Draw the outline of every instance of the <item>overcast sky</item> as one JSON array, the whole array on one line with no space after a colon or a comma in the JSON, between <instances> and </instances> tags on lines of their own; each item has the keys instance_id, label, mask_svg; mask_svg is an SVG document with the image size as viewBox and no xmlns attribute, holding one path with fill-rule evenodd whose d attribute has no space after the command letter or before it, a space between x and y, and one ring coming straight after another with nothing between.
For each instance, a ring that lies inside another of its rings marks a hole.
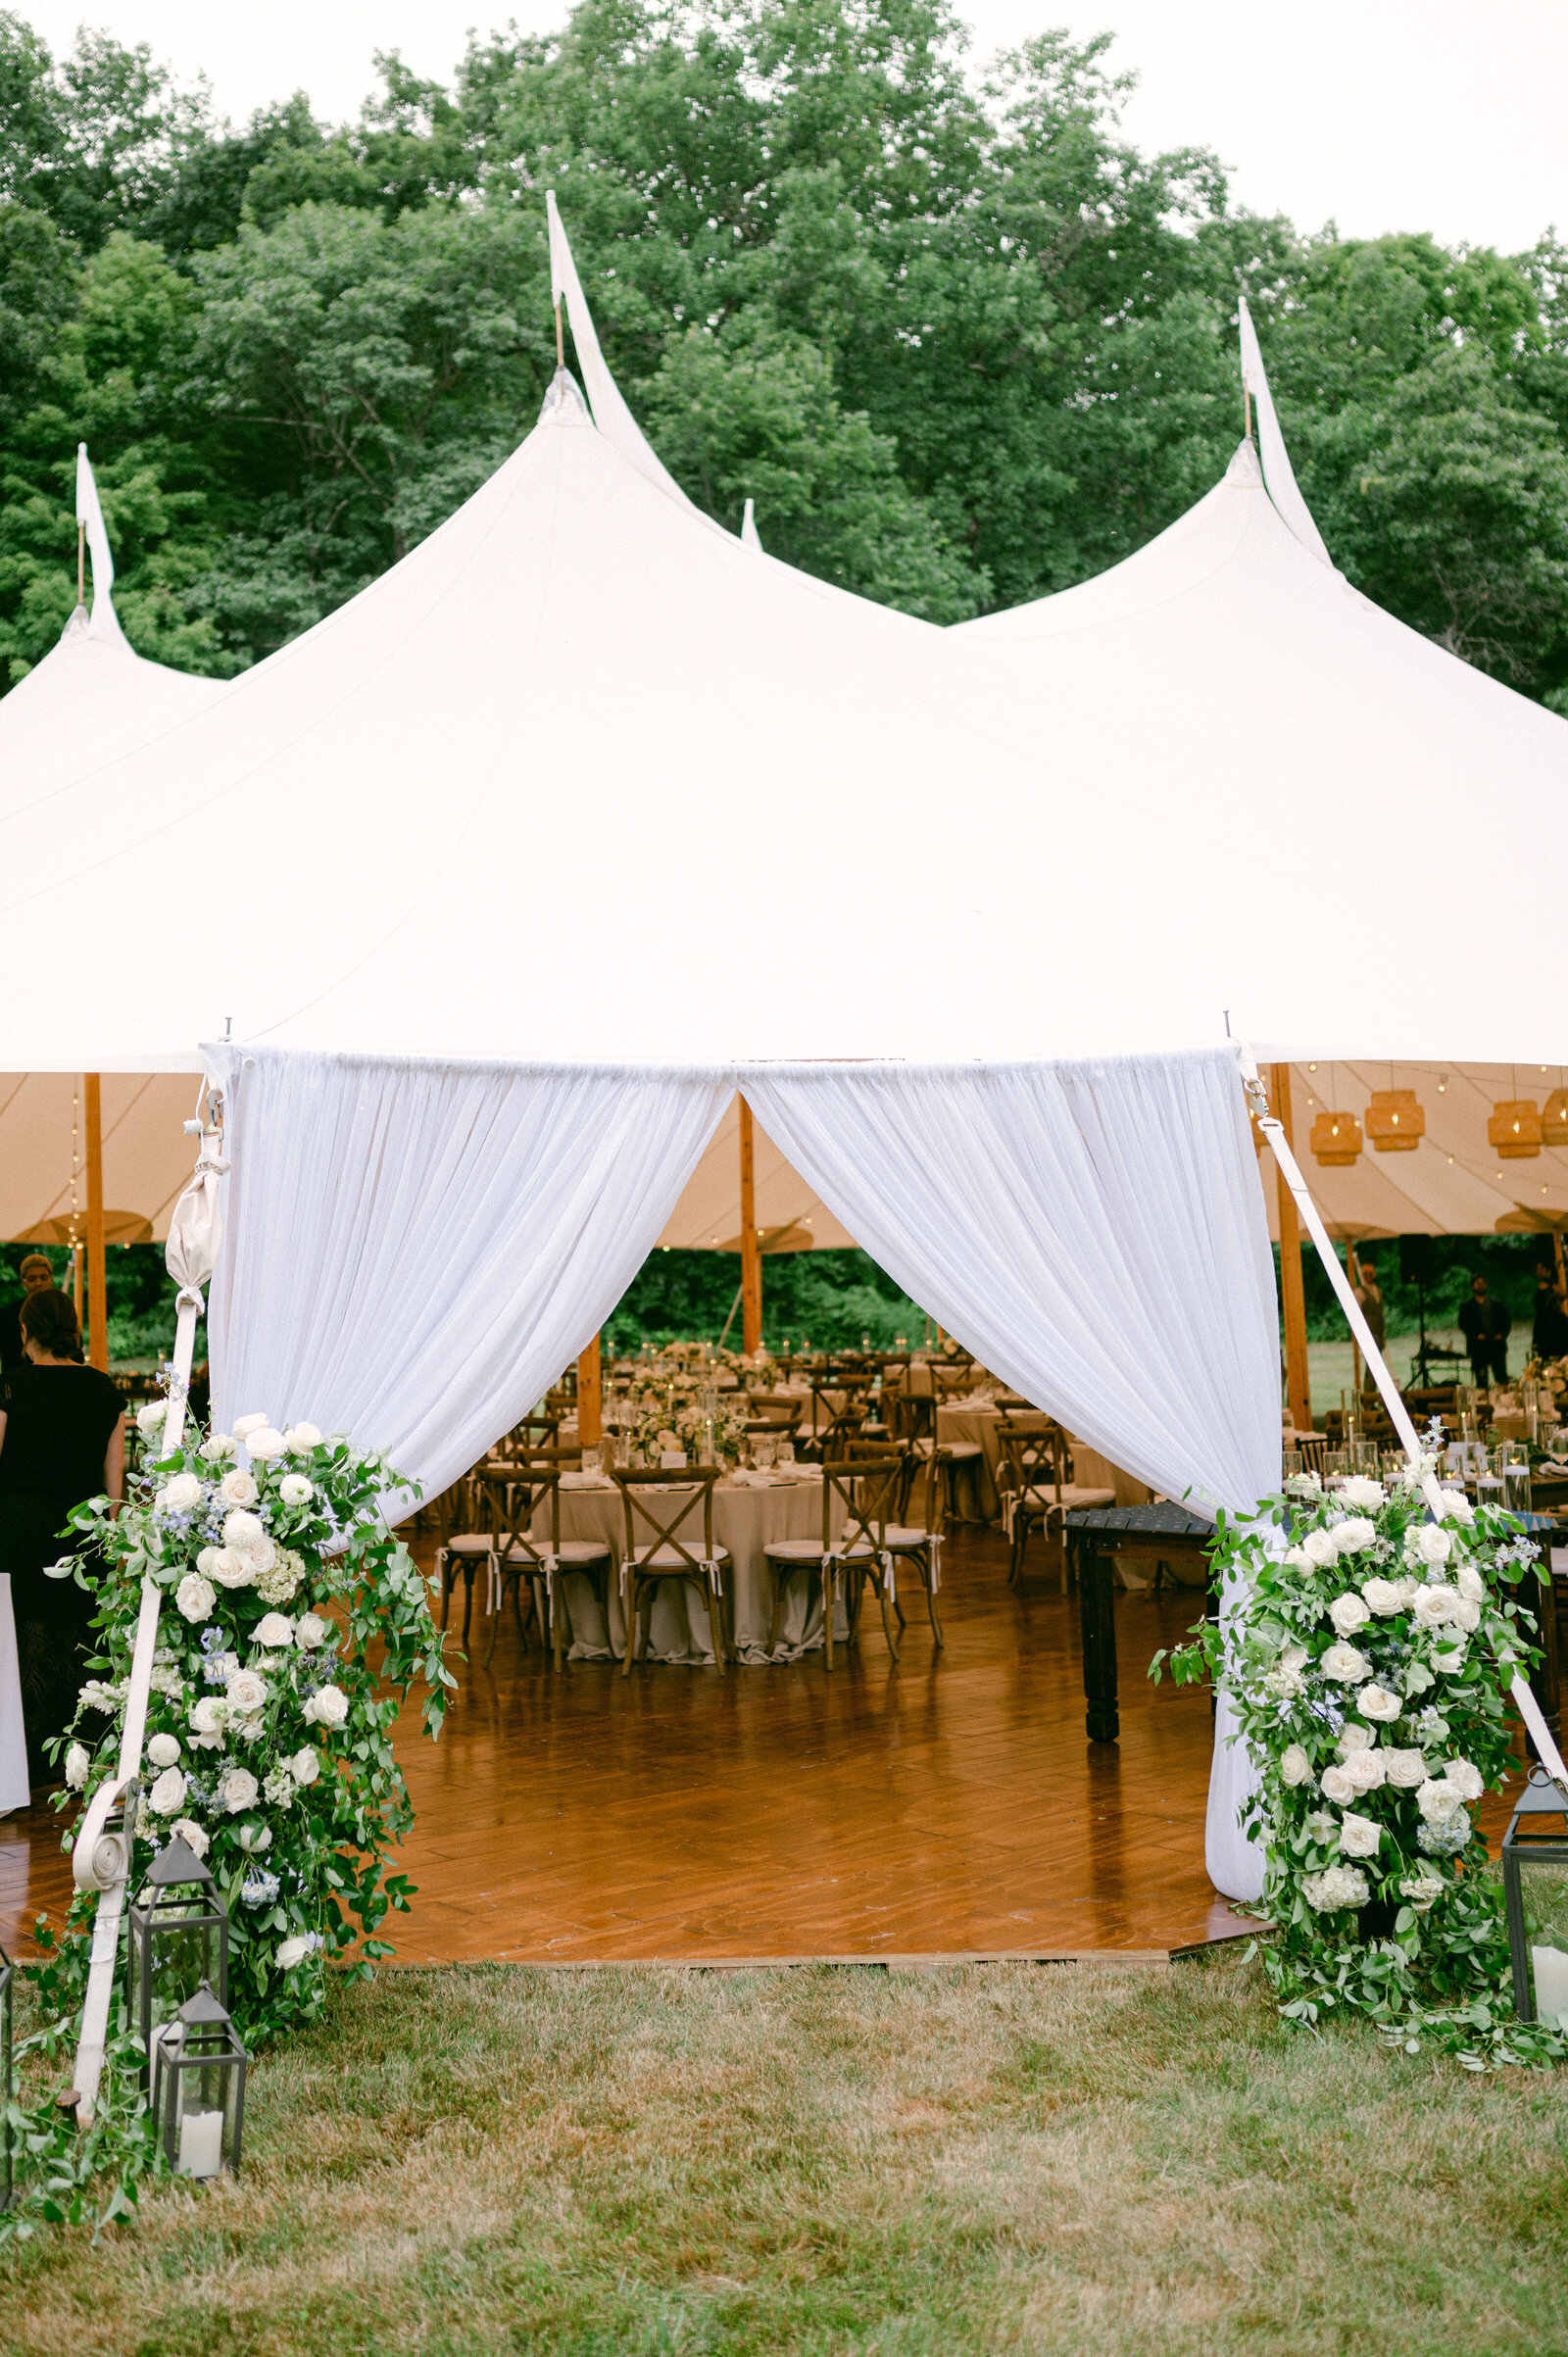
<instances>
[{"instance_id":1,"label":"overcast sky","mask_svg":"<svg viewBox=\"0 0 1568 2357\"><path fill-rule=\"evenodd\" d=\"M978 56L1053 25L1115 34L1114 61L1142 76L1124 119L1127 135L1147 150L1186 143L1211 146L1231 171L1234 202L1316 228L1332 218L1347 235L1427 227L1443 238L1523 249L1550 223L1568 230L1568 144L1562 127L1568 84L1568 5L1554 0L1314 0L1313 7L1246 9L1218 0L967 0ZM324 118L352 116L373 79L372 51L397 47L417 73L448 75L472 23L484 29L514 14L524 29L546 30L564 19L561 0L501 0L490 9L471 0L9 0L55 47L69 46L82 20L150 45L185 76L206 73L220 109L241 120L256 106L303 86Z\"/></svg>"}]
</instances>

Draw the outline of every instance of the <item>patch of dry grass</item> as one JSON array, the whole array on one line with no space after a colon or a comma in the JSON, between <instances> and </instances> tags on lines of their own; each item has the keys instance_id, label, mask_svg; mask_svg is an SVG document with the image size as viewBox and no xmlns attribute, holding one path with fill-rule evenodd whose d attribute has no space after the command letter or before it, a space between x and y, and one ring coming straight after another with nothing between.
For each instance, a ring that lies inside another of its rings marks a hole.
<instances>
[{"instance_id":1,"label":"patch of dry grass","mask_svg":"<svg viewBox=\"0 0 1568 2357\"><path fill-rule=\"evenodd\" d=\"M1272 2014L1257 1972L1234 1956L1160 1972L990 1966L916 1977L829 1968L728 1975L646 1971L549 1974L508 1966L388 1975L253 2076L243 2180L209 2194L164 2193L96 2251L70 2233L22 2255L0 2284L0 2345L17 2357L478 2357L478 2352L801 2352L803 2357L1016 2351L1266 2353L1448 2357L1568 2348L1568 2118L1559 2082L1534 2074L1476 2080L1444 2063L1388 2056L1365 2035L1288 2036Z\"/></svg>"}]
</instances>

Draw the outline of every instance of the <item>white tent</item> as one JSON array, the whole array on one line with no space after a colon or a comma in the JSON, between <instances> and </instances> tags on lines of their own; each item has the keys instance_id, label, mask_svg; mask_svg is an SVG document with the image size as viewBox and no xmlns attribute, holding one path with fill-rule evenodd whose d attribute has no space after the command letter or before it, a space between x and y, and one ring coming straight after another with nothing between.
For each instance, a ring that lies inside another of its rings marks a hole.
<instances>
[{"instance_id":1,"label":"white tent","mask_svg":"<svg viewBox=\"0 0 1568 2357\"><path fill-rule=\"evenodd\" d=\"M742 1228L738 1100L732 1100L659 1237L658 1247L739 1252ZM754 1127L755 1214L765 1253L852 1247L855 1241L760 1127Z\"/></svg>"}]
</instances>

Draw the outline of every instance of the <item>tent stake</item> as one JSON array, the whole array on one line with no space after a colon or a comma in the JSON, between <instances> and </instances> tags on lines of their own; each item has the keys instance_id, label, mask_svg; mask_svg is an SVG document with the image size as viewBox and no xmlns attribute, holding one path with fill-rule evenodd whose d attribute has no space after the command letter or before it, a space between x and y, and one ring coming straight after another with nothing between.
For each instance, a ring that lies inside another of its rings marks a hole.
<instances>
[{"instance_id":1,"label":"tent stake","mask_svg":"<svg viewBox=\"0 0 1568 2357\"><path fill-rule=\"evenodd\" d=\"M1266 1094L1250 1056L1243 1053L1243 1078L1256 1109L1258 1124L1296 1202L1406 1454L1413 1465L1419 1462L1423 1451L1405 1403L1365 1320L1277 1118L1268 1110ZM1568 1790L1568 1772L1536 1698L1521 1671L1514 1671L1510 1695L1549 1775ZM1423 1476L1422 1491L1431 1511L1441 1521L1446 1510L1439 1481L1433 1472Z\"/></svg>"}]
</instances>

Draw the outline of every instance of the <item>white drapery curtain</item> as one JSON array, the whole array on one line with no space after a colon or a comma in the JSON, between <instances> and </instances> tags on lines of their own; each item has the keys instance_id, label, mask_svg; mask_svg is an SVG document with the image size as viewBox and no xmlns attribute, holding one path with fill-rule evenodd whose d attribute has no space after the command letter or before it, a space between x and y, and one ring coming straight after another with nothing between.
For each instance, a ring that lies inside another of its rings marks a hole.
<instances>
[{"instance_id":1,"label":"white drapery curtain","mask_svg":"<svg viewBox=\"0 0 1568 2357\"><path fill-rule=\"evenodd\" d=\"M228 1176L223 1252L209 1297L215 1419L221 1427L247 1411L352 1432L436 1495L531 1408L603 1324L652 1247L730 1098L730 1076L613 1067L528 1068L389 1060L214 1046L205 1053L225 1087Z\"/></svg>"}]
</instances>

